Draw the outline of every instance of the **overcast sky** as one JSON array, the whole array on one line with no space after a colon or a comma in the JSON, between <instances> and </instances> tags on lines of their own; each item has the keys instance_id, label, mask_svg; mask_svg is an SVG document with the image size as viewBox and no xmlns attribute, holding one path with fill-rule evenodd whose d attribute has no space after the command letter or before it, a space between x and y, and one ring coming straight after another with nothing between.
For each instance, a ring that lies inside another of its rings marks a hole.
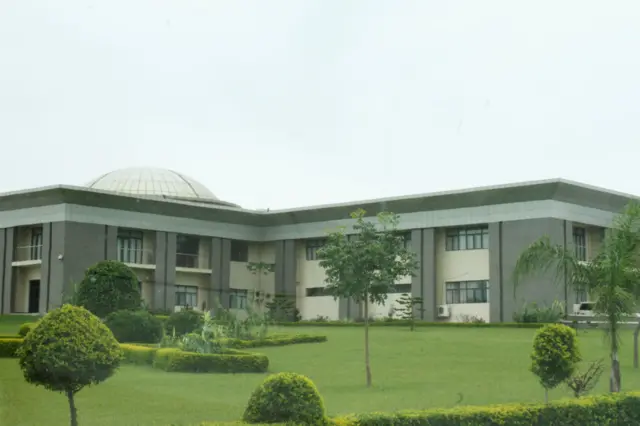
<instances>
[{"instance_id":1,"label":"overcast sky","mask_svg":"<svg viewBox=\"0 0 640 426\"><path fill-rule=\"evenodd\" d=\"M219 197L249 208L283 208L558 177L639 194L640 120L640 3L636 0L597 1L313 0L132 0L90 1L0 0L0 141L1 145L0 191L57 184L82 184L109 170L132 166L156 166L183 172L204 183Z\"/></svg>"}]
</instances>

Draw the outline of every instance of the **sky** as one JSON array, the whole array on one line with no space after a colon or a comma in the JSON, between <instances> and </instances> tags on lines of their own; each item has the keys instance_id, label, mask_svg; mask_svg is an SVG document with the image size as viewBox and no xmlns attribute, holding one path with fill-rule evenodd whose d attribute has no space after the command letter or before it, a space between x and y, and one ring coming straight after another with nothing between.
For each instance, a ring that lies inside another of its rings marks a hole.
<instances>
[{"instance_id":1,"label":"sky","mask_svg":"<svg viewBox=\"0 0 640 426\"><path fill-rule=\"evenodd\" d=\"M220 198L248 208L286 208L560 177L640 195L640 179L636 178L640 153L640 54L640 5L638 1L565 0L561 1L465 0L179 0L92 1L2 0L0 4L0 141L1 147L0 192L58 184L82 185L105 172L125 167L160 167L179 171L201 182Z\"/></svg>"}]
</instances>

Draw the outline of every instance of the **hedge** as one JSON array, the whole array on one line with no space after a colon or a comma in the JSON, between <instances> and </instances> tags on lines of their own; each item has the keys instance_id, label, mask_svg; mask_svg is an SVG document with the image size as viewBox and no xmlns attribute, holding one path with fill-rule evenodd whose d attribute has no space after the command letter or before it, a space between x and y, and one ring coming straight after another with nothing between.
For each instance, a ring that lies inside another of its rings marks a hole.
<instances>
[{"instance_id":1,"label":"hedge","mask_svg":"<svg viewBox=\"0 0 640 426\"><path fill-rule=\"evenodd\" d=\"M222 339L221 341L222 345L232 348L241 349L263 347L283 346L295 344L308 343L318 343L327 341L327 336L303 334L297 334L295 335L291 335L275 336L264 339L252 340L230 339Z\"/></svg>"},{"instance_id":2,"label":"hedge","mask_svg":"<svg viewBox=\"0 0 640 426\"><path fill-rule=\"evenodd\" d=\"M415 321L415 327L440 327L463 328L518 328L537 329L542 327L547 324L533 323L471 323L449 322L437 322ZM337 321L310 321L288 322L283 322L276 324L282 326L321 327L325 326L330 327L355 327L364 326L363 322L341 320ZM405 320L393 320L391 321L381 320L370 321L369 326L378 327L403 326L408 327L411 321Z\"/></svg>"},{"instance_id":3,"label":"hedge","mask_svg":"<svg viewBox=\"0 0 640 426\"><path fill-rule=\"evenodd\" d=\"M22 344L23 340L21 337L13 337L11 338L0 338L0 358L13 358L17 356L16 352Z\"/></svg>"},{"instance_id":4,"label":"hedge","mask_svg":"<svg viewBox=\"0 0 640 426\"><path fill-rule=\"evenodd\" d=\"M130 344L120 344L120 346L123 351L124 356L123 361L125 363L137 365L152 365L156 352L159 349L150 347Z\"/></svg>"},{"instance_id":5,"label":"hedge","mask_svg":"<svg viewBox=\"0 0 640 426\"><path fill-rule=\"evenodd\" d=\"M170 372L207 372L230 373L242 373L267 372L269 361L265 355L252 353L247 353L231 350L227 350L221 354L203 354L188 352L184 352L174 348L165 348L156 351L153 363L154 367Z\"/></svg>"},{"instance_id":6,"label":"hedge","mask_svg":"<svg viewBox=\"0 0 640 426\"><path fill-rule=\"evenodd\" d=\"M466 426L489 425L514 426L600 426L604 425L633 426L640 424L640 393L628 393L554 402L549 404L527 405L523 404L515 405L473 406L446 409L389 413L373 413L347 416L334 419L335 424L343 426L379 426L383 425L404 426Z\"/></svg>"}]
</instances>

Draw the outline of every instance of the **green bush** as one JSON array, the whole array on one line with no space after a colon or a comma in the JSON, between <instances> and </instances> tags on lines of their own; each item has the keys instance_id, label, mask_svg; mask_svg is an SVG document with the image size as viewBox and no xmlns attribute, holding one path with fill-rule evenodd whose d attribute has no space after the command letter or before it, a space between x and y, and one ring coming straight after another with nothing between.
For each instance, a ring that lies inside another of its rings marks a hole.
<instances>
[{"instance_id":1,"label":"green bush","mask_svg":"<svg viewBox=\"0 0 640 426\"><path fill-rule=\"evenodd\" d=\"M157 343L162 339L163 331L162 321L148 312L143 310L134 311L128 310L121 310L111 313L106 317L105 322L118 341L122 343Z\"/></svg>"},{"instance_id":2,"label":"green bush","mask_svg":"<svg viewBox=\"0 0 640 426\"><path fill-rule=\"evenodd\" d=\"M137 365L152 365L154 360L155 354L158 349L150 347L128 344L121 344L120 346L123 352L123 362L125 363Z\"/></svg>"},{"instance_id":3,"label":"green bush","mask_svg":"<svg viewBox=\"0 0 640 426\"><path fill-rule=\"evenodd\" d=\"M294 373L279 373L270 376L252 393L243 416L243 420L249 423L286 423L312 425L321 425L326 424L326 414L323 400L313 382L305 376Z\"/></svg>"},{"instance_id":4,"label":"green bush","mask_svg":"<svg viewBox=\"0 0 640 426\"><path fill-rule=\"evenodd\" d=\"M84 308L70 305L65 305L48 313L31 332L27 334L17 352L19 363L26 381L49 390L64 393L68 400L71 414L71 425L77 425L76 412L74 400L76 393L86 386L98 384L110 377L119 365L122 357L122 351L112 333L99 319Z\"/></svg>"},{"instance_id":5,"label":"green bush","mask_svg":"<svg viewBox=\"0 0 640 426\"><path fill-rule=\"evenodd\" d=\"M461 328L520 328L535 329L543 327L546 324L534 323L474 323L452 322L438 322L416 321L414 327L438 327ZM297 322L283 322L277 323L277 325L284 326L299 327L297 326L308 327L362 327L365 323L359 322L342 320L334 321L327 321L306 320ZM370 322L369 327L388 327L401 326L406 327L410 326L410 322L406 320L394 320L389 321L387 320L378 320Z\"/></svg>"},{"instance_id":6,"label":"green bush","mask_svg":"<svg viewBox=\"0 0 640 426\"><path fill-rule=\"evenodd\" d=\"M37 326L39 324L36 322L29 322L27 323L23 323L20 327L18 334L19 336L24 337L28 334L27 333Z\"/></svg>"},{"instance_id":7,"label":"green bush","mask_svg":"<svg viewBox=\"0 0 640 426\"><path fill-rule=\"evenodd\" d=\"M513 320L518 323L536 323L540 324L551 323L555 323L561 320L565 314L564 305L558 301L554 301L551 306L538 306L538 304L534 302L530 303L525 303L521 310L513 314Z\"/></svg>"},{"instance_id":8,"label":"green bush","mask_svg":"<svg viewBox=\"0 0 640 426\"><path fill-rule=\"evenodd\" d=\"M275 336L264 339L251 340L231 339L221 339L220 343L224 346L231 348L241 349L263 347L282 346L305 343L312 343L327 342L327 336L301 334L286 336Z\"/></svg>"},{"instance_id":9,"label":"green bush","mask_svg":"<svg viewBox=\"0 0 640 426\"><path fill-rule=\"evenodd\" d=\"M202 373L206 372L229 373L255 373L267 372L269 361L265 355L252 353L247 353L231 350L226 350L220 354L204 354L185 352L175 348L165 348L156 351L153 363L153 367L170 372L195 372Z\"/></svg>"},{"instance_id":10,"label":"green bush","mask_svg":"<svg viewBox=\"0 0 640 426\"><path fill-rule=\"evenodd\" d=\"M384 425L403 426L476 426L480 425L521 426L601 426L605 425L634 426L640 424L640 392L629 394L614 394L598 397L556 402L537 405L524 405L471 406L448 409L438 409L422 411L407 411L392 413L374 413L348 416L333 419L335 423L344 426L380 426Z\"/></svg>"},{"instance_id":11,"label":"green bush","mask_svg":"<svg viewBox=\"0 0 640 426\"><path fill-rule=\"evenodd\" d=\"M74 303L85 308L102 319L112 312L120 310L136 310L141 308L142 302L137 275L127 266L121 262L108 260L99 262L87 269L74 297Z\"/></svg>"},{"instance_id":12,"label":"green bush","mask_svg":"<svg viewBox=\"0 0 640 426\"><path fill-rule=\"evenodd\" d=\"M0 358L13 358L17 356L17 351L23 343L23 338L19 337L11 337L9 338L0 338Z\"/></svg>"},{"instance_id":13,"label":"green bush","mask_svg":"<svg viewBox=\"0 0 640 426\"><path fill-rule=\"evenodd\" d=\"M194 332L202 327L204 323L204 316L202 313L188 309L172 313L166 321L165 327L167 334L172 334L175 329L175 334L179 336Z\"/></svg>"}]
</instances>

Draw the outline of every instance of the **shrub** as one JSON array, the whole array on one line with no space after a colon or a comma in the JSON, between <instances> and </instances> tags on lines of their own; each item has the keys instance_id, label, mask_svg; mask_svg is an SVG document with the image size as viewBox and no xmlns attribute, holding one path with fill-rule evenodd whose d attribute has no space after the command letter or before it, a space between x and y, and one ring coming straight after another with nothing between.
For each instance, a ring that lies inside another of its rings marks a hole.
<instances>
[{"instance_id":1,"label":"shrub","mask_svg":"<svg viewBox=\"0 0 640 426\"><path fill-rule=\"evenodd\" d=\"M24 337L28 334L27 333L37 326L38 322L30 322L26 323L23 323L20 327L18 334L19 336Z\"/></svg>"},{"instance_id":2,"label":"shrub","mask_svg":"<svg viewBox=\"0 0 640 426\"><path fill-rule=\"evenodd\" d=\"M143 346L127 344L121 344L120 346L123 352L123 362L126 363L138 365L152 365L157 348L154 348Z\"/></svg>"},{"instance_id":3,"label":"shrub","mask_svg":"<svg viewBox=\"0 0 640 426\"><path fill-rule=\"evenodd\" d=\"M53 391L65 393L70 409L72 426L77 426L77 417L74 399L75 394L86 386L100 383L110 377L119 365L122 357L122 351L112 333L99 319L84 308L67 305L63 306L48 313L32 331L28 333L18 351L19 363L27 382Z\"/></svg>"},{"instance_id":4,"label":"shrub","mask_svg":"<svg viewBox=\"0 0 640 426\"><path fill-rule=\"evenodd\" d=\"M115 261L101 261L86 270L85 275L79 286L74 298L76 304L84 307L91 312L101 318L113 312L120 310L136 310L141 308L142 301L137 277L133 271L123 263Z\"/></svg>"},{"instance_id":5,"label":"shrub","mask_svg":"<svg viewBox=\"0 0 640 426\"><path fill-rule=\"evenodd\" d=\"M286 336L275 336L264 339L256 340L226 339L223 339L219 342L224 346L231 348L241 349L263 347L278 346L282 346L305 343L312 343L327 342L327 336L299 334L298 335Z\"/></svg>"},{"instance_id":6,"label":"shrub","mask_svg":"<svg viewBox=\"0 0 640 426\"><path fill-rule=\"evenodd\" d=\"M575 370L577 364L581 358L578 346L575 330L567 326L560 324L550 324L538 330L534 339L533 350L531 357L532 362L530 369L538 378L545 391L545 402L547 401L548 391L554 388L571 377Z\"/></svg>"},{"instance_id":7,"label":"shrub","mask_svg":"<svg viewBox=\"0 0 640 426\"><path fill-rule=\"evenodd\" d=\"M107 316L105 320L106 324L119 342L126 343L132 342L139 343L157 343L162 339L163 333L162 321L148 312L141 310L135 311L125 310L121 310L112 313Z\"/></svg>"},{"instance_id":8,"label":"shrub","mask_svg":"<svg viewBox=\"0 0 640 426\"><path fill-rule=\"evenodd\" d=\"M313 382L306 377L295 373L279 373L270 376L252 393L243 416L243 420L249 423L278 423L276 422L311 425L317 425L326 424L325 409L323 400Z\"/></svg>"},{"instance_id":9,"label":"shrub","mask_svg":"<svg viewBox=\"0 0 640 426\"><path fill-rule=\"evenodd\" d=\"M441 426L467 426L488 425L515 426L546 426L550 425L565 426L600 426L604 425L633 426L640 424L640 392L630 394L620 394L535 405L516 404L512 405L481 406L477 407L472 406L449 409L439 409L420 411L407 411L392 413L374 413L341 417L333 420L342 426L379 426L383 425L404 426L422 425Z\"/></svg>"},{"instance_id":10,"label":"shrub","mask_svg":"<svg viewBox=\"0 0 640 426\"><path fill-rule=\"evenodd\" d=\"M595 362L590 363L588 368L583 372L576 372L566 381L567 385L577 399L585 395L593 389L597 383L604 370L603 361L600 360Z\"/></svg>"},{"instance_id":11,"label":"shrub","mask_svg":"<svg viewBox=\"0 0 640 426\"><path fill-rule=\"evenodd\" d=\"M530 304L526 303L520 311L513 314L514 321L518 323L553 323L557 322L563 318L565 314L564 305L558 301L554 301L552 305L549 307L544 306L540 307L534 302Z\"/></svg>"},{"instance_id":12,"label":"shrub","mask_svg":"<svg viewBox=\"0 0 640 426\"><path fill-rule=\"evenodd\" d=\"M252 353L250 354L232 350L226 350L220 354L203 354L184 352L175 348L165 348L156 351L153 363L153 367L170 372L195 372L202 373L207 372L230 373L255 373L267 372L269 361L265 355Z\"/></svg>"},{"instance_id":13,"label":"shrub","mask_svg":"<svg viewBox=\"0 0 640 426\"><path fill-rule=\"evenodd\" d=\"M17 352L23 342L23 339L19 337L14 337L12 338L0 338L0 358L12 358L17 356Z\"/></svg>"},{"instance_id":14,"label":"shrub","mask_svg":"<svg viewBox=\"0 0 640 426\"><path fill-rule=\"evenodd\" d=\"M181 311L172 313L167 320L165 327L167 333L172 334L175 329L175 334L178 336L194 332L202 327L204 323L204 317L202 313L192 310L183 310Z\"/></svg>"}]
</instances>

